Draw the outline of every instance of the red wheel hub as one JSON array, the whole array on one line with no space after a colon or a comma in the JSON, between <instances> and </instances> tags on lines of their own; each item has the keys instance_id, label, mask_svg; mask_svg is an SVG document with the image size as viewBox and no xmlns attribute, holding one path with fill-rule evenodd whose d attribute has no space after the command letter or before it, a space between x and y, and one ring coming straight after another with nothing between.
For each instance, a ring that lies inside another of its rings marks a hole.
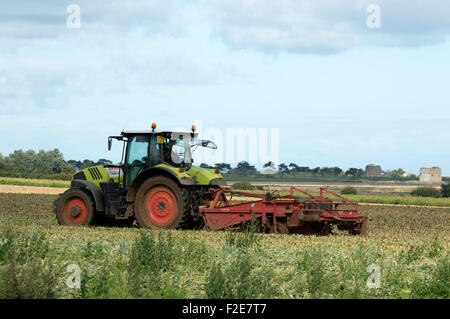
<instances>
[{"instance_id":1,"label":"red wheel hub","mask_svg":"<svg viewBox=\"0 0 450 319\"><path fill-rule=\"evenodd\" d=\"M75 222L80 223L86 218L87 213L87 209L86 205L83 200L77 197L69 200L67 207L67 214L71 220Z\"/></svg>"},{"instance_id":2,"label":"red wheel hub","mask_svg":"<svg viewBox=\"0 0 450 319\"><path fill-rule=\"evenodd\" d=\"M170 225L176 217L178 212L178 204L176 199L174 195L170 190L165 187L155 187L146 195L145 202L145 208L147 212L147 216L150 222L155 225L160 227Z\"/></svg>"}]
</instances>

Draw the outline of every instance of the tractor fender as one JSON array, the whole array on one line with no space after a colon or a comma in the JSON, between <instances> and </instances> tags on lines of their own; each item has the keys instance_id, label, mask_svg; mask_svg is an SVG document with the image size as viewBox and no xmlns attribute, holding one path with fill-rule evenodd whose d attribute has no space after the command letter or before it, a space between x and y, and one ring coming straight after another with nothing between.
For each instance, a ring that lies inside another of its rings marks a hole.
<instances>
[{"instance_id":1,"label":"tractor fender","mask_svg":"<svg viewBox=\"0 0 450 319\"><path fill-rule=\"evenodd\" d=\"M81 188L88 189L93 196L94 198L96 209L98 211L104 211L104 204L103 195L99 187L90 181L76 179L71 181L71 187L76 187Z\"/></svg>"},{"instance_id":2,"label":"tractor fender","mask_svg":"<svg viewBox=\"0 0 450 319\"><path fill-rule=\"evenodd\" d=\"M135 198L138 189L141 184L146 180L151 177L158 175L166 176L174 181L179 185L195 185L195 182L191 179L181 179L172 171L166 168L162 167L153 167L145 170L140 173L134 180L131 184L129 188L125 199L129 202L133 202Z\"/></svg>"}]
</instances>

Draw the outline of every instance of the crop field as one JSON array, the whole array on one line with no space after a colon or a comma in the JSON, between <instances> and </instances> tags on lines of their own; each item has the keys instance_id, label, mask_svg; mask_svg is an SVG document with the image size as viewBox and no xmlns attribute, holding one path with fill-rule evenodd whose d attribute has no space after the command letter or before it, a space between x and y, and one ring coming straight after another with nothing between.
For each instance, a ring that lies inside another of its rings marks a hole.
<instances>
[{"instance_id":1,"label":"crop field","mask_svg":"<svg viewBox=\"0 0 450 319\"><path fill-rule=\"evenodd\" d=\"M354 195L348 194L350 195L341 195L345 198L351 201L361 203L381 204L388 205L405 205L431 207L450 207L450 198L440 198L424 197L405 195L386 195L362 194ZM263 190L251 190L251 192L263 194L271 190L270 188ZM306 191L310 191L312 195L316 196L319 195L317 188L309 190L307 188ZM340 200L337 197L324 193L324 197L329 199ZM285 191L275 192L281 196L289 195L290 191ZM296 193L293 195L300 197L307 197L300 193ZM240 197L240 195L234 195L235 198ZM248 191L242 190L246 193Z\"/></svg>"},{"instance_id":2,"label":"crop field","mask_svg":"<svg viewBox=\"0 0 450 319\"><path fill-rule=\"evenodd\" d=\"M19 178L4 177L0 177L0 185L7 185L28 186L51 187L62 188L66 188L70 187L70 181L58 180L39 179Z\"/></svg>"},{"instance_id":3,"label":"crop field","mask_svg":"<svg viewBox=\"0 0 450 319\"><path fill-rule=\"evenodd\" d=\"M0 194L0 298L450 298L450 261L448 255L450 228L450 208L403 207L387 206L360 206L361 214L370 217L367 237L360 237L337 231L331 236L256 234L250 231L240 233L228 231L215 232L186 230L158 231L143 230L139 228L99 227L67 227L58 225L51 206L56 195L26 194ZM76 280L77 268L79 272L79 288Z\"/></svg>"},{"instance_id":4,"label":"crop field","mask_svg":"<svg viewBox=\"0 0 450 319\"><path fill-rule=\"evenodd\" d=\"M355 187L358 191L358 195L347 195L343 196L350 200L361 203L368 203L392 205L408 205L440 207L450 207L450 198L436 198L412 196L408 195L411 189L396 186L384 187ZM18 178L0 177L0 192L38 193L47 194L56 194L64 191L61 189L70 187L70 181L56 180L34 179ZM289 187L279 185L275 187L271 186L264 186L262 190L252 190L252 192L264 193L269 191L280 190L279 195L285 195L289 194ZM315 195L317 195L318 186L298 186L302 189ZM326 188L332 191L339 193L341 188L332 186ZM14 190L4 189L11 185ZM41 187L41 189L32 189L29 187ZM23 190L17 187L22 186ZM301 195L299 192L295 195Z\"/></svg>"}]
</instances>

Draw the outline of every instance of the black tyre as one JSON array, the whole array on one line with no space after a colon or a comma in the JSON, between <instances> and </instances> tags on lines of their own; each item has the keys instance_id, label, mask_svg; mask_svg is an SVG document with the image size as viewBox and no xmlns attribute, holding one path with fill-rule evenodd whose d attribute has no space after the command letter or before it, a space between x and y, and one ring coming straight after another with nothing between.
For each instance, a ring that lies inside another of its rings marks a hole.
<instances>
[{"instance_id":1,"label":"black tyre","mask_svg":"<svg viewBox=\"0 0 450 319\"><path fill-rule=\"evenodd\" d=\"M76 226L85 226L91 224L95 212L95 208L94 203L91 196L85 191L81 189L75 188L77 189L70 189L63 193L60 198L58 204L56 208L56 215L59 225Z\"/></svg>"},{"instance_id":2,"label":"black tyre","mask_svg":"<svg viewBox=\"0 0 450 319\"><path fill-rule=\"evenodd\" d=\"M134 212L137 222L141 227L153 229L174 229L180 227L182 222L185 210L184 206L183 197L179 185L167 177L161 176L151 177L141 185L136 195Z\"/></svg>"}]
</instances>

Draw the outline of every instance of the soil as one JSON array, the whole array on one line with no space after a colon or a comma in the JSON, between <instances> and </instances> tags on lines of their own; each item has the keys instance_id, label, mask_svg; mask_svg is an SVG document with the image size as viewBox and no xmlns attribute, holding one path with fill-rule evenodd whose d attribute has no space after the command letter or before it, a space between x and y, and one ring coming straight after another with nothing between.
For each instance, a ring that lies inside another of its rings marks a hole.
<instances>
[{"instance_id":1,"label":"soil","mask_svg":"<svg viewBox=\"0 0 450 319\"><path fill-rule=\"evenodd\" d=\"M64 192L66 188L41 187L33 186L24 186L4 185L0 185L0 193L5 193L26 194L46 194L57 195Z\"/></svg>"}]
</instances>

